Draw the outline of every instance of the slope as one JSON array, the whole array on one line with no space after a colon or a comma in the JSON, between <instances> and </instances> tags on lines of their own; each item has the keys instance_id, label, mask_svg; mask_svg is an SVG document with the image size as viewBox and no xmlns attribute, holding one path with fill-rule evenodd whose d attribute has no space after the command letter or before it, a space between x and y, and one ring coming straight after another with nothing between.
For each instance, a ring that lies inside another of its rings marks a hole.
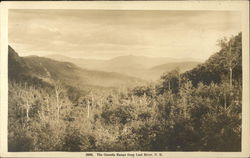
<instances>
[{"instance_id":1,"label":"slope","mask_svg":"<svg viewBox=\"0 0 250 158\"><path fill-rule=\"evenodd\" d=\"M200 82L201 82L208 85L209 84L213 82L216 83L220 83L223 81L229 81L230 79L230 72L231 74L231 80L234 80L234 82L238 82L240 85L242 82L242 35L240 32L238 35L233 37L228 41L222 41L220 42L221 48L221 50L213 55L204 63L199 65L193 69L184 73L183 76L184 77L190 80L195 86Z\"/></svg>"},{"instance_id":2,"label":"slope","mask_svg":"<svg viewBox=\"0 0 250 158\"><path fill-rule=\"evenodd\" d=\"M71 63L67 62L62 62L42 57L35 56L23 57L19 57L17 53L9 46L9 74L10 78L14 78L17 79L22 76L28 76L39 79L48 83L60 80L61 81L71 85L73 84L79 86L93 86L110 87L127 86L129 87L139 83L142 83L143 81L133 77L131 77L117 73L105 72L99 71L95 71L83 69Z\"/></svg>"}]
</instances>

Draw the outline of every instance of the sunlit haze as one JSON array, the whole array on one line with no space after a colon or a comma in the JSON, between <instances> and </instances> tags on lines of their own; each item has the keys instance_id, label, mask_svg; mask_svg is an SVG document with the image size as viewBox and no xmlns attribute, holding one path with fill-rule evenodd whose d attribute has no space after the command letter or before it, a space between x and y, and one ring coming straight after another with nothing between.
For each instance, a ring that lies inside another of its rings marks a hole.
<instances>
[{"instance_id":1,"label":"sunlit haze","mask_svg":"<svg viewBox=\"0 0 250 158\"><path fill-rule=\"evenodd\" d=\"M236 12L222 11L157 11L103 10L10 10L9 15L9 43L21 56L34 55L45 56L53 54L57 54L77 58L109 59L117 56L130 55L157 57L188 58L206 59L212 54L219 50L216 44L218 39L238 34L241 30L241 20L240 13Z\"/></svg>"}]
</instances>

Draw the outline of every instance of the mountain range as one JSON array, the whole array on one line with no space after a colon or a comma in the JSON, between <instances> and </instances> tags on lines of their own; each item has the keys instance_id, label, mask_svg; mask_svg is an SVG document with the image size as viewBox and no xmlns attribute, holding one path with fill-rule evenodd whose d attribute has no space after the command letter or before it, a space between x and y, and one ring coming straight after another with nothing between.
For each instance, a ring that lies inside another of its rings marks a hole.
<instances>
[{"instance_id":1,"label":"mountain range","mask_svg":"<svg viewBox=\"0 0 250 158\"><path fill-rule=\"evenodd\" d=\"M77 59L58 55L54 55L49 57L27 56L25 57L19 56L15 50L9 46L8 53L8 76L10 80L19 80L23 78L25 82L34 81L33 79L44 81L46 83L50 83L59 80L71 86L84 88L89 87L105 88L132 87L146 84L153 79L159 79L162 74L178 68L182 74L183 77L191 81L195 87L200 82L206 84L215 83L219 83L225 80L228 80L230 63L227 62L231 60L234 64L232 68L232 75L231 75L235 82L241 83L242 76L241 41L241 33L235 37L234 45L233 46L235 50L229 54L225 48L209 57L206 61L202 63L195 61L191 61L187 59L154 58L139 56L121 56L108 60L97 60L77 58Z\"/></svg>"},{"instance_id":2,"label":"mountain range","mask_svg":"<svg viewBox=\"0 0 250 158\"><path fill-rule=\"evenodd\" d=\"M41 80L47 83L51 83L59 80L72 86L77 87L82 87L86 89L86 87L104 87L108 88L123 87L132 87L145 84L150 81L159 79L162 74L170 71L174 69L179 68L181 72L185 71L190 70L200 63L196 61L183 61L183 59L163 58L153 58L142 56L134 56L132 55L115 57L115 58L108 60L99 60L76 58L71 58L66 56L58 55L52 55L45 57L33 56L27 56L23 57L18 55L18 54L14 49L9 46L9 79L13 78L17 79L21 76L27 76Z\"/></svg>"},{"instance_id":3,"label":"mountain range","mask_svg":"<svg viewBox=\"0 0 250 158\"><path fill-rule=\"evenodd\" d=\"M109 72L113 72L120 73L125 75L139 78L145 80L155 80L159 79L162 74L166 72L168 72L174 69L179 68L181 72L185 71L190 70L196 66L201 63L196 59L191 59L193 58L188 59L162 58L151 57L141 56L128 55L126 56L120 56L107 60L83 59L85 58L73 58L61 55L57 55L55 54L53 55L46 56L46 57L54 60L74 63L76 65L82 68L90 70L95 70Z\"/></svg>"},{"instance_id":4,"label":"mountain range","mask_svg":"<svg viewBox=\"0 0 250 158\"><path fill-rule=\"evenodd\" d=\"M84 69L74 64L74 63L58 61L47 58L35 56L20 57L16 51L9 46L8 63L9 79L13 79L18 80L23 77L30 77L34 78L39 79L47 83L50 83L58 80L72 86L73 85L77 87L88 87L92 86L97 87L111 87L109 88L122 86L131 87L135 85L142 84L146 81L137 78L124 75L119 73L113 72L108 72L93 70Z\"/></svg>"}]
</instances>

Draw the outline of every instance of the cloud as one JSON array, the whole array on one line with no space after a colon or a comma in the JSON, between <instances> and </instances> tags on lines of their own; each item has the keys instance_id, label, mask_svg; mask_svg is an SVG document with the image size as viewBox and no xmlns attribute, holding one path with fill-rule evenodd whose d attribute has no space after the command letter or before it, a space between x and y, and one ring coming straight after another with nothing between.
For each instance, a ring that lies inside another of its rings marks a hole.
<instances>
[{"instance_id":1,"label":"cloud","mask_svg":"<svg viewBox=\"0 0 250 158\"><path fill-rule=\"evenodd\" d=\"M217 50L215 45L217 40L225 36L230 36L241 31L240 16L239 12L219 11L147 11L91 10L11 10L9 16L9 43L23 55L33 55L61 54L76 57L111 58L120 55L132 54L136 55L155 56L161 57L165 56L174 57L189 57L206 58Z\"/></svg>"}]
</instances>

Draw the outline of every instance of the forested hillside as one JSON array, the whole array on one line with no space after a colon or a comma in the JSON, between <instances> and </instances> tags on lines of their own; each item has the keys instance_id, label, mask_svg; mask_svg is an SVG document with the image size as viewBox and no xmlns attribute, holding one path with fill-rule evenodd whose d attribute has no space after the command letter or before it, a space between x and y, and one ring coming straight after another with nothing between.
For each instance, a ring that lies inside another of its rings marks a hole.
<instances>
[{"instance_id":1,"label":"forested hillside","mask_svg":"<svg viewBox=\"0 0 250 158\"><path fill-rule=\"evenodd\" d=\"M199 82L203 82L205 84L209 84L212 82L217 83L221 83L230 80L230 85L232 81L236 84L241 85L242 81L242 39L241 32L239 35L233 38L228 42L227 39L221 39L218 43L218 44L221 48L221 50L217 53L211 56L205 63L198 66L190 71L187 72L183 75L186 77L190 80L192 81L193 85L197 85Z\"/></svg>"},{"instance_id":2,"label":"forested hillside","mask_svg":"<svg viewBox=\"0 0 250 158\"><path fill-rule=\"evenodd\" d=\"M19 57L9 46L9 99L8 112L9 116L8 123L8 151L15 151L241 151L242 70L242 51L241 32L239 34L229 39L224 39L219 42L221 50L213 55L205 62L186 72L181 72L177 69L173 70L162 75L157 82L144 85L139 85L133 88L117 87L110 89L99 85L92 89L89 86L87 91L84 86L77 86L73 83L77 77L73 71L78 71L83 77L93 73L81 69L70 63L61 62L43 58L33 57L25 58ZM137 79L132 79L128 82L139 84ZM107 82L103 74L103 85ZM78 79L80 85L82 77ZM110 78L111 84L114 78Z\"/></svg>"}]
</instances>

